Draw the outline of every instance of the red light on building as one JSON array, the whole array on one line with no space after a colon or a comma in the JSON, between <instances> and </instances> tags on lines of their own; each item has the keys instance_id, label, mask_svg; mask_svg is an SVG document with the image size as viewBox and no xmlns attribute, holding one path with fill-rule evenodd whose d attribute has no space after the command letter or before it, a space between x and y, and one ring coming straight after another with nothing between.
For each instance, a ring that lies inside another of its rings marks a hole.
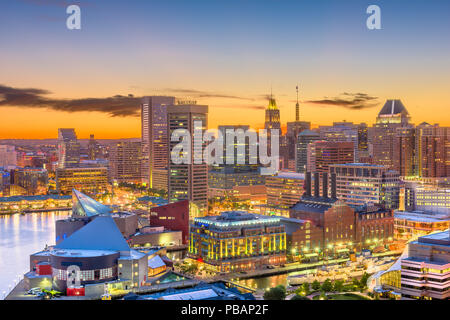
<instances>
[{"instance_id":1,"label":"red light on building","mask_svg":"<svg viewBox=\"0 0 450 320\"><path fill-rule=\"evenodd\" d=\"M52 268L50 264L46 262L41 262L36 265L36 273L39 275L52 275Z\"/></svg>"},{"instance_id":2,"label":"red light on building","mask_svg":"<svg viewBox=\"0 0 450 320\"><path fill-rule=\"evenodd\" d=\"M83 287L71 287L67 288L67 296L85 296L85 288Z\"/></svg>"}]
</instances>

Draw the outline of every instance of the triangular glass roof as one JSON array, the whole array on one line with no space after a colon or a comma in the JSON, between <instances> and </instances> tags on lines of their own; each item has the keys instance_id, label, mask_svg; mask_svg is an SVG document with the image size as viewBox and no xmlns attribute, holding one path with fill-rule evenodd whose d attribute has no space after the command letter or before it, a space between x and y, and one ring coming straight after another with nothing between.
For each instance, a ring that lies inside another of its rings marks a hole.
<instances>
[{"instance_id":1,"label":"triangular glass roof","mask_svg":"<svg viewBox=\"0 0 450 320\"><path fill-rule=\"evenodd\" d=\"M95 250L126 251L130 251L130 248L116 224L113 218L109 216L98 216L85 226L75 232L56 246L54 248L59 249Z\"/></svg>"},{"instance_id":2,"label":"triangular glass roof","mask_svg":"<svg viewBox=\"0 0 450 320\"><path fill-rule=\"evenodd\" d=\"M95 216L101 214L110 214L111 210L109 207L98 202L84 194L74 189L73 190L72 194L73 207L72 211L73 215L78 216L85 216L90 217Z\"/></svg>"},{"instance_id":3,"label":"triangular glass roof","mask_svg":"<svg viewBox=\"0 0 450 320\"><path fill-rule=\"evenodd\" d=\"M403 104L400 100L387 100L385 104L379 114L380 115L390 115L399 114L403 112L407 114L409 114L407 110Z\"/></svg>"}]
</instances>

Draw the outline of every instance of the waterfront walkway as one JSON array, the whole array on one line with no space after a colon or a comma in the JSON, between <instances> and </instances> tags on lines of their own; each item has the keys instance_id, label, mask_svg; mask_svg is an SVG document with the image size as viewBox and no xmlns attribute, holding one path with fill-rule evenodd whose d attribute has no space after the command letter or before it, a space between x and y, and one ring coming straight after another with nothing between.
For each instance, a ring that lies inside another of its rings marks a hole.
<instances>
[{"instance_id":1,"label":"waterfront walkway","mask_svg":"<svg viewBox=\"0 0 450 320\"><path fill-rule=\"evenodd\" d=\"M312 270L319 268L323 266L329 266L344 263L350 260L349 258L345 258L341 259L337 259L325 261L321 261L312 263L295 263L289 264L283 267L277 267L273 269L260 269L248 271L244 273L231 273L223 275L217 275L213 277L207 277L208 281L232 281L237 279L241 280L245 279L263 277L282 274ZM381 257L398 256L402 253L398 252L384 252L386 253L374 254L371 256L375 257ZM201 279L198 276L197 279Z\"/></svg>"}]
</instances>

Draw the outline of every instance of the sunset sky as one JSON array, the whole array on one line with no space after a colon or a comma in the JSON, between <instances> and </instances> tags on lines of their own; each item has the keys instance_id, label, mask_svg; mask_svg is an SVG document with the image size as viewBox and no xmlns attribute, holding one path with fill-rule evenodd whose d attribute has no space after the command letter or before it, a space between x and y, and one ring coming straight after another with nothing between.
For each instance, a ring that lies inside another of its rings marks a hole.
<instances>
[{"instance_id":1,"label":"sunset sky","mask_svg":"<svg viewBox=\"0 0 450 320\"><path fill-rule=\"evenodd\" d=\"M280 108L282 124L295 119L295 85L300 84L301 120L310 121L316 126L344 120L372 124L386 99L401 99L410 113L414 123L427 122L450 126L450 0L335 1L331 0L251 0L105 1L18 0L0 2L0 138L56 138L58 127L74 127L80 138L87 138L91 132L98 138L127 138L140 136L139 98L146 95L171 95L209 105L209 128L221 124L248 124L256 128L263 126L264 111L271 88ZM382 30L367 30L366 25L366 8L374 3L381 7ZM66 9L69 4L78 4L81 8L82 30L66 29Z\"/></svg>"}]
</instances>

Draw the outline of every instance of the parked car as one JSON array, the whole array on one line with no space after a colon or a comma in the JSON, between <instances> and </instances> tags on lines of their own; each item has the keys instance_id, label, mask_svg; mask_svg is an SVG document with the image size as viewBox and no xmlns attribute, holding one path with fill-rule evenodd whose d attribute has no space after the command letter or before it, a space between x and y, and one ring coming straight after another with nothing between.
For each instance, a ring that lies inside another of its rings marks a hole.
<instances>
[{"instance_id":1,"label":"parked car","mask_svg":"<svg viewBox=\"0 0 450 320\"><path fill-rule=\"evenodd\" d=\"M37 287L31 289L26 293L32 295L36 295L42 292L41 288Z\"/></svg>"}]
</instances>

